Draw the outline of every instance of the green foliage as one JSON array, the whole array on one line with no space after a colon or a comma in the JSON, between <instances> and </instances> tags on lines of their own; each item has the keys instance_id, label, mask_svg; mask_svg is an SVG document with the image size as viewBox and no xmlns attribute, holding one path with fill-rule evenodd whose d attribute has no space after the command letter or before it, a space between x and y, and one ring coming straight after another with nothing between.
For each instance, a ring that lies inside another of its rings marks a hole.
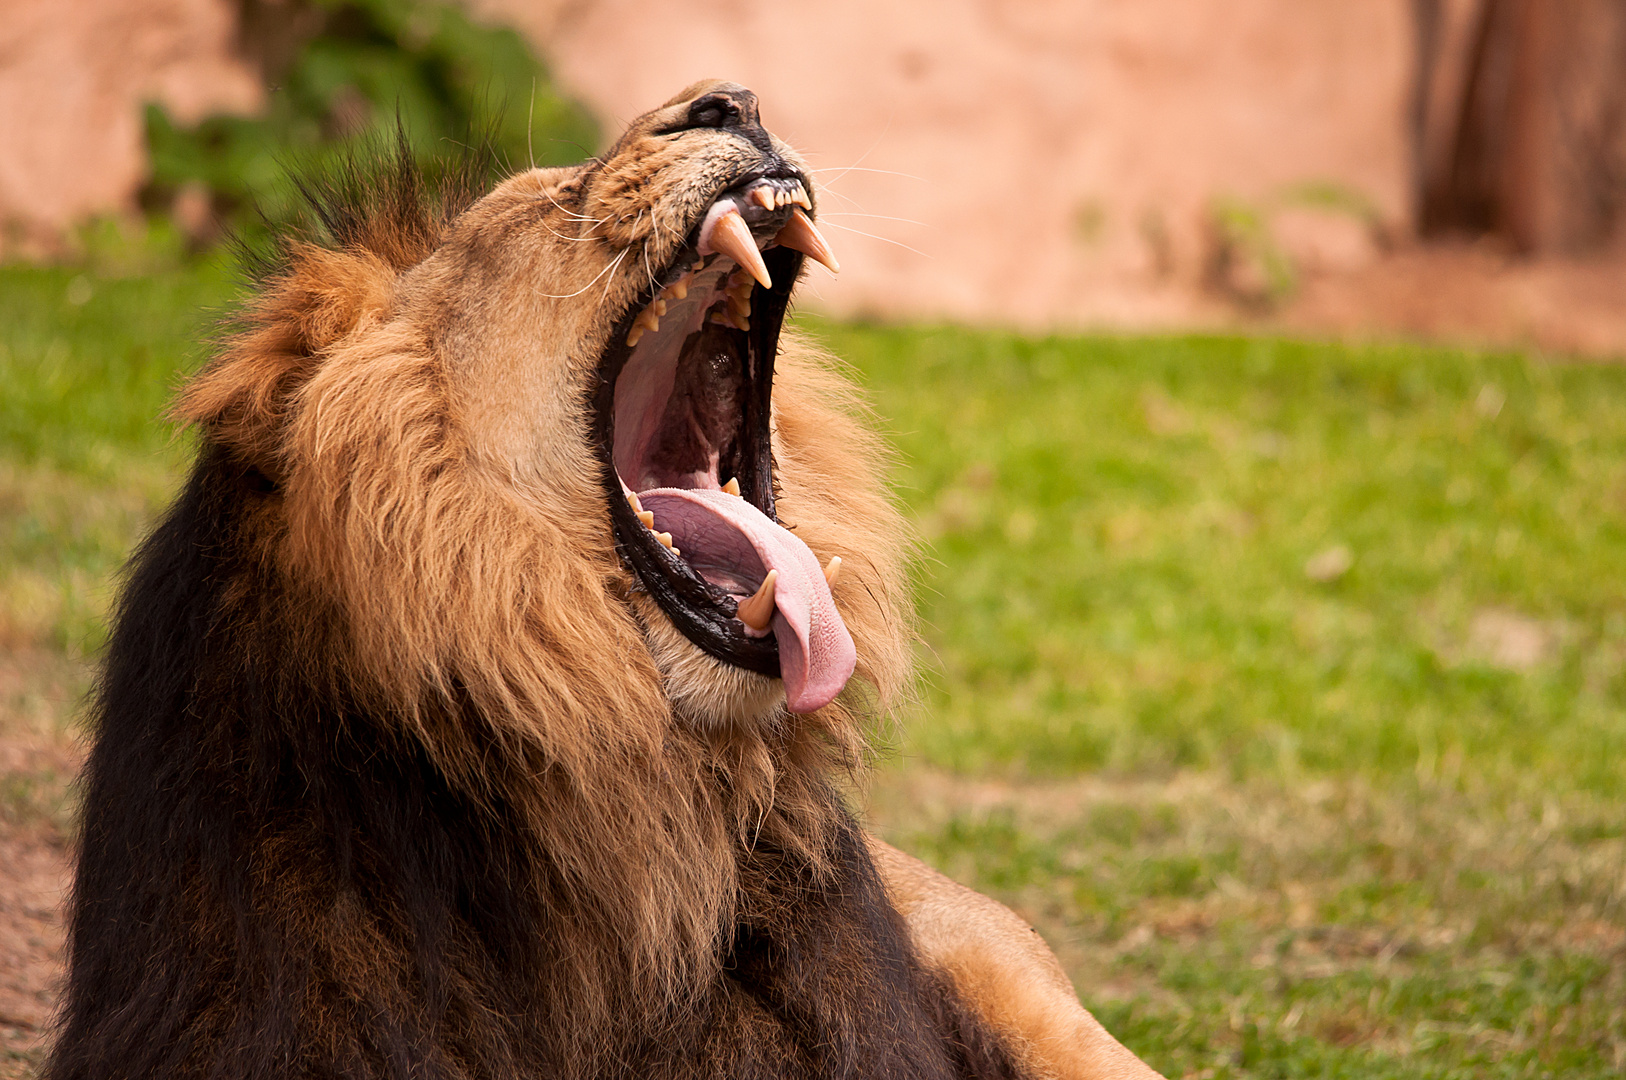
<instances>
[{"instance_id":1,"label":"green foliage","mask_svg":"<svg viewBox=\"0 0 1626 1080\"><path fill-rule=\"evenodd\" d=\"M478 24L456 6L424 0L307 0L277 14L285 22L314 28L281 71L268 73L275 84L263 116L215 116L191 128L179 128L159 105L148 106L146 124L152 173L145 199L161 207L184 187L202 185L215 210L242 228L254 226L257 211L273 222L289 221L301 211L299 196L288 176L289 167L317 168L359 146L392 140L398 122L422 158L449 157L465 144L489 142L499 164L509 167L573 163L591 154L598 137L588 114L554 90L542 65L515 30Z\"/></svg>"}]
</instances>

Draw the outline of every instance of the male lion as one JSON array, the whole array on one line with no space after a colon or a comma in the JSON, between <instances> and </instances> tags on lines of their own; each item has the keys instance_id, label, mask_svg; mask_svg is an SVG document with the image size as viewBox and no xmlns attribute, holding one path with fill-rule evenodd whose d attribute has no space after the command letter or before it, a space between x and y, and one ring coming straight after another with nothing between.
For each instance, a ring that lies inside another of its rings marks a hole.
<instances>
[{"instance_id":1,"label":"male lion","mask_svg":"<svg viewBox=\"0 0 1626 1080\"><path fill-rule=\"evenodd\" d=\"M832 785L858 749L857 712L896 693L909 665L902 527L879 482L879 457L846 385L779 329L805 255L834 263L814 225L814 191L797 156L765 132L744 87L701 83L639 120L603 158L577 168L523 171L479 199L431 196L406 164L365 190L331 191L321 210L332 245L290 241L236 336L184 392L178 413L202 430L198 462L177 501L134 559L96 698L62 1022L47 1077L1150 1076L1081 1009L1054 959L1015 916L862 834Z\"/></svg>"}]
</instances>

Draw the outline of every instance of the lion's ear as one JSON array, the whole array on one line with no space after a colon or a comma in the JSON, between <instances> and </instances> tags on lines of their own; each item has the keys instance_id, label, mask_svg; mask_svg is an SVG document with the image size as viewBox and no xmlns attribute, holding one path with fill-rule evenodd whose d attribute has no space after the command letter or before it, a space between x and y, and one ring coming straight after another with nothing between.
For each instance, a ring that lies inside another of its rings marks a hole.
<instances>
[{"instance_id":1,"label":"lion's ear","mask_svg":"<svg viewBox=\"0 0 1626 1080\"><path fill-rule=\"evenodd\" d=\"M295 393L318 369L326 353L337 343L385 317L392 303L396 278L394 270L372 253L300 246L294 252L289 266L246 311L244 329L229 340L222 353L187 384L171 412L176 421L200 426L213 439L231 449L244 461L276 479L281 472L279 459L282 436Z\"/></svg>"}]
</instances>

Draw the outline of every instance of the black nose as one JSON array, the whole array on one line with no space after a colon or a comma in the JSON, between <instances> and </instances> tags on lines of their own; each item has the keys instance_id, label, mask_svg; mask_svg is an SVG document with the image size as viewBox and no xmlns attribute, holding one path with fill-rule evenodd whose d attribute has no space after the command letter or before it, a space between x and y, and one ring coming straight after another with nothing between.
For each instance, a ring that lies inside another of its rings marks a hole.
<instances>
[{"instance_id":1,"label":"black nose","mask_svg":"<svg viewBox=\"0 0 1626 1080\"><path fill-rule=\"evenodd\" d=\"M743 88L716 91L703 95L690 104L687 126L726 129L760 129L757 100L754 93Z\"/></svg>"}]
</instances>

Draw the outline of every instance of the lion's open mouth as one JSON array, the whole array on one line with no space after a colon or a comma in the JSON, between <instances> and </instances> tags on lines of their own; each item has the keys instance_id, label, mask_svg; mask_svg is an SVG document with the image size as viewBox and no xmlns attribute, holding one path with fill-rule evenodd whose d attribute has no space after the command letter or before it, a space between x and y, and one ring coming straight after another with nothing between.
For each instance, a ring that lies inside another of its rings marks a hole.
<instances>
[{"instance_id":1,"label":"lion's open mouth","mask_svg":"<svg viewBox=\"0 0 1626 1080\"><path fill-rule=\"evenodd\" d=\"M707 653L731 664L784 680L791 710L809 712L832 700L851 676L857 655L829 591L840 561L823 568L808 546L777 522L770 427L774 359L790 294L806 253L834 268L834 260L804 209L811 209L803 178L787 169L744 179L716 197L673 262L653 275L649 292L622 317L600 362L596 412L597 439L619 552L638 580L681 632Z\"/></svg>"}]
</instances>

